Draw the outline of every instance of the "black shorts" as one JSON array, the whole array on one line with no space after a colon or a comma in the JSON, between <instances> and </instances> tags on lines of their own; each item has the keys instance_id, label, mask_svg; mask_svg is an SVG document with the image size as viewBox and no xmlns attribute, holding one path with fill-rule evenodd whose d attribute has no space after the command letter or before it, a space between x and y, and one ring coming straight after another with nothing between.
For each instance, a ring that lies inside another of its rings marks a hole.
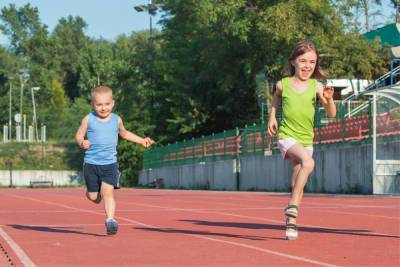
<instances>
[{"instance_id":1,"label":"black shorts","mask_svg":"<svg viewBox=\"0 0 400 267\"><path fill-rule=\"evenodd\" d=\"M84 163L83 170L83 174L86 184L88 192L100 192L101 183L104 182L111 185L116 189L120 188L120 173L118 169L118 163L116 163L105 165L97 165L86 163Z\"/></svg>"}]
</instances>

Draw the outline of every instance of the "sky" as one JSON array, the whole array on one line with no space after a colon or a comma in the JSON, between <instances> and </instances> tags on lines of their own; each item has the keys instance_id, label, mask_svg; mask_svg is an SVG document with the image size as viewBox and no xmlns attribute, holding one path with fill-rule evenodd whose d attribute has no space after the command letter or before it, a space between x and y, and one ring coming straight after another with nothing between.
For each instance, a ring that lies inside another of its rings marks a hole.
<instances>
[{"instance_id":1,"label":"sky","mask_svg":"<svg viewBox=\"0 0 400 267\"><path fill-rule=\"evenodd\" d=\"M30 3L30 5L38 8L40 17L42 23L48 26L49 33L51 32L57 24L60 18L69 16L69 15L82 17L88 26L85 33L89 36L95 38L103 38L111 41L115 40L117 36L124 33L128 35L133 31L149 30L149 14L145 12L137 12L133 7L137 5L148 4L148 0L0 0L0 9L13 3L18 7L24 6L25 4ZM389 0L383 0L382 12L386 18L380 18L381 22L387 22L392 20L390 14L394 13L393 8L387 10ZM8 39L0 33L0 45L7 45ZM153 18L153 27L161 28L156 22L161 18L159 14Z\"/></svg>"},{"instance_id":2,"label":"sky","mask_svg":"<svg viewBox=\"0 0 400 267\"><path fill-rule=\"evenodd\" d=\"M112 41L119 35L124 33L129 34L133 31L149 30L150 24L149 14L145 12L137 12L133 7L137 5L148 4L148 0L0 0L0 9L12 3L19 7L21 7L29 3L32 7L37 7L39 11L39 15L42 23L48 26L49 33L51 32L57 24L60 18L69 16L69 15L82 17L87 24L86 33L89 37L102 38ZM156 23L160 18L159 14L153 17L153 28L161 28ZM8 39L0 33L0 45L7 45Z\"/></svg>"}]
</instances>

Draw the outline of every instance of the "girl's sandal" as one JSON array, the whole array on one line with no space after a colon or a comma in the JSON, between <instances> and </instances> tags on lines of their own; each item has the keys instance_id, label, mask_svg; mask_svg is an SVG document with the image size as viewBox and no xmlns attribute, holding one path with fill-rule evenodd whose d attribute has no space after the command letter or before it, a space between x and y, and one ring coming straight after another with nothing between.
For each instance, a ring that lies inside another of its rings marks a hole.
<instances>
[{"instance_id":1,"label":"girl's sandal","mask_svg":"<svg viewBox=\"0 0 400 267\"><path fill-rule=\"evenodd\" d=\"M298 207L297 205L293 205L289 204L285 209L284 212L285 210L285 215L292 218L297 218L298 214Z\"/></svg>"},{"instance_id":2,"label":"girl's sandal","mask_svg":"<svg viewBox=\"0 0 400 267\"><path fill-rule=\"evenodd\" d=\"M293 223L289 223L289 218L287 218L286 221L286 240L296 240L298 237L298 230L297 225Z\"/></svg>"}]
</instances>

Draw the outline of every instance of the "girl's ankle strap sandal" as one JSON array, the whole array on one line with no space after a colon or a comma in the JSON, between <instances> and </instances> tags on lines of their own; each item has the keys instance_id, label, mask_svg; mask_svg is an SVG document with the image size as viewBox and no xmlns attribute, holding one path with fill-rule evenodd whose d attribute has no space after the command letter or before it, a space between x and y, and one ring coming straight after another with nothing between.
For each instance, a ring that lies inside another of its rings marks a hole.
<instances>
[{"instance_id":1,"label":"girl's ankle strap sandal","mask_svg":"<svg viewBox=\"0 0 400 267\"><path fill-rule=\"evenodd\" d=\"M296 240L298 237L298 230L297 225L293 223L289 223L289 220L287 220L286 223L286 239L289 240Z\"/></svg>"},{"instance_id":2,"label":"girl's ankle strap sandal","mask_svg":"<svg viewBox=\"0 0 400 267\"><path fill-rule=\"evenodd\" d=\"M284 212L285 210L285 215L289 217L296 218L297 218L298 214L298 207L297 205L293 205L289 204L285 209Z\"/></svg>"}]
</instances>

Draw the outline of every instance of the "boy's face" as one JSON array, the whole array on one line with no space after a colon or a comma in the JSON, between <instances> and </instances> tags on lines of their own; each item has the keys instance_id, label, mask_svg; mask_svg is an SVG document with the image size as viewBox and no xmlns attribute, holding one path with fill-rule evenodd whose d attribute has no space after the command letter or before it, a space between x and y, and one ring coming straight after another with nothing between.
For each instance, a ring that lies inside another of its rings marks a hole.
<instances>
[{"instance_id":1,"label":"boy's face","mask_svg":"<svg viewBox=\"0 0 400 267\"><path fill-rule=\"evenodd\" d=\"M97 115L99 117L103 119L108 117L111 113L114 106L114 101L112 97L112 93L110 92L106 92L108 93L95 93L92 98L92 104L93 108Z\"/></svg>"}]
</instances>

